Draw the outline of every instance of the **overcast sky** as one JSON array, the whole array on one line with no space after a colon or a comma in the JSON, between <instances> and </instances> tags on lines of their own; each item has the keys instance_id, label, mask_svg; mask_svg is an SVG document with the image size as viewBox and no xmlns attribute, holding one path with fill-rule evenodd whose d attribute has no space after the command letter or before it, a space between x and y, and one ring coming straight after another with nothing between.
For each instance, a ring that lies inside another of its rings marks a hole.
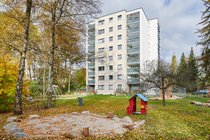
<instances>
[{"instance_id":1,"label":"overcast sky","mask_svg":"<svg viewBox=\"0 0 210 140\"><path fill-rule=\"evenodd\" d=\"M171 61L171 57L174 53L177 57L178 62L183 51L187 57L192 46L196 55L200 55L200 48L196 45L196 41L199 41L198 34L194 34L198 28L200 28L197 24L200 22L202 13L200 12L204 10L203 4L201 0L102 0L103 5L102 6L102 15L108 14L114 12L122 10L127 10L127 11L139 8L143 8L146 14L149 19L155 18L159 19L161 35L161 57L167 60L167 61Z\"/></svg>"}]
</instances>

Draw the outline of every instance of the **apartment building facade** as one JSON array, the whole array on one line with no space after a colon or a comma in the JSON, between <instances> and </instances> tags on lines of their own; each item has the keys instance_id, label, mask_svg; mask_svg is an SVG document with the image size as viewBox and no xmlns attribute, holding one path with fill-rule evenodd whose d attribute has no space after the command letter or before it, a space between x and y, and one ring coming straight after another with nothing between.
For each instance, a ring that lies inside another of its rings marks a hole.
<instances>
[{"instance_id":1,"label":"apartment building facade","mask_svg":"<svg viewBox=\"0 0 210 140\"><path fill-rule=\"evenodd\" d=\"M113 94L116 92L127 91L134 91L139 89L141 85L140 80L140 72L146 61L158 60L159 56L159 32L158 19L153 19L149 20L144 13L143 9L139 9L131 11L122 11L111 14L95 19L95 22L89 24L87 28L87 40L86 44L87 59L86 67L87 71L86 76L86 83L88 91L94 91L98 94Z\"/></svg>"}]
</instances>

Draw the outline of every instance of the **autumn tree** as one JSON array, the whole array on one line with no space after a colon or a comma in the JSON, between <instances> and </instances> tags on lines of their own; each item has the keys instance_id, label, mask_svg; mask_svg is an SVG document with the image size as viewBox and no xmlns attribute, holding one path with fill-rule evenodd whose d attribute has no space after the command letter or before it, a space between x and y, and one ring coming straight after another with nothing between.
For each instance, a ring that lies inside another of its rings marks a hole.
<instances>
[{"instance_id":1,"label":"autumn tree","mask_svg":"<svg viewBox=\"0 0 210 140\"><path fill-rule=\"evenodd\" d=\"M32 4L32 0L20 1L19 2L17 1L6 0L5 2L4 0L4 7L6 11L7 12L4 12L5 15L17 21L22 27L22 31L19 32L21 32L23 36L17 36L17 34L16 33L14 37L16 38L15 40L19 41L22 46L22 48L17 48L19 47L14 46L14 44L10 45L14 48L20 53L20 60L19 65L18 76L17 80L15 97L14 106L14 113L15 115L19 115L22 114L22 95L23 85L23 81L25 70L25 66L26 56L29 45L30 24L31 20L31 14ZM17 43L13 41L12 41L12 43Z\"/></svg>"},{"instance_id":2,"label":"autumn tree","mask_svg":"<svg viewBox=\"0 0 210 140\"><path fill-rule=\"evenodd\" d=\"M47 95L48 103L47 107L52 107L52 96L53 92L52 88L55 83L55 56L61 46L68 46L70 45L63 44L59 44L61 43L57 40L60 36L59 37L58 32L61 28L64 32L71 30L76 30L81 33L85 31L84 28L86 23L89 18L91 18L99 12L99 1L88 1L66 0L62 0L44 1L44 0L40 2L40 10L39 17L40 21L44 24L45 28L49 30L50 35L49 60L49 77ZM73 36L67 36L70 38ZM73 53L70 55L73 56ZM68 63L70 64L70 60Z\"/></svg>"},{"instance_id":3,"label":"autumn tree","mask_svg":"<svg viewBox=\"0 0 210 140\"><path fill-rule=\"evenodd\" d=\"M162 94L163 101L162 103L164 107L166 105L165 98L165 93L166 89L170 87L172 85L176 84L173 80L176 75L174 75L172 70L171 69L169 64L163 60L160 60L158 63L154 61L148 62L145 63L144 67L141 71L140 75L140 79L144 86L143 88L145 88L142 90L145 90L153 88L157 88L161 90Z\"/></svg>"}]
</instances>

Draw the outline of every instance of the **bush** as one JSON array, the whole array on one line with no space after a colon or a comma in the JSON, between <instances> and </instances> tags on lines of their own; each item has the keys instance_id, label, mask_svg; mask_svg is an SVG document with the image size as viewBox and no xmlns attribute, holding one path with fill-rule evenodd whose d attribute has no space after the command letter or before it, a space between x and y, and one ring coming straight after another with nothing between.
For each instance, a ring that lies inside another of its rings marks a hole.
<instances>
[{"instance_id":1,"label":"bush","mask_svg":"<svg viewBox=\"0 0 210 140\"><path fill-rule=\"evenodd\" d=\"M30 81L30 82L29 86L30 94L32 97L36 97L40 95L41 92L42 94L42 88L38 82L36 81Z\"/></svg>"},{"instance_id":2,"label":"bush","mask_svg":"<svg viewBox=\"0 0 210 140\"><path fill-rule=\"evenodd\" d=\"M13 102L13 98L11 97L9 97L1 95L0 98L0 113L2 113L10 111L12 108Z\"/></svg>"}]
</instances>

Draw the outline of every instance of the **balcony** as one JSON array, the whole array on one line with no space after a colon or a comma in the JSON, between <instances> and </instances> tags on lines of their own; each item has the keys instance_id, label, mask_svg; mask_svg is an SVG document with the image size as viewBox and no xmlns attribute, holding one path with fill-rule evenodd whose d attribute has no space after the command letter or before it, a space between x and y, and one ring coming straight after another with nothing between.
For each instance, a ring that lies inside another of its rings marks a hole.
<instances>
[{"instance_id":1,"label":"balcony","mask_svg":"<svg viewBox=\"0 0 210 140\"><path fill-rule=\"evenodd\" d=\"M138 33L139 33L140 30L138 29L129 29L128 31L127 29L127 34Z\"/></svg>"},{"instance_id":2,"label":"balcony","mask_svg":"<svg viewBox=\"0 0 210 140\"><path fill-rule=\"evenodd\" d=\"M134 38L130 36L128 36L127 42L128 44L132 43L139 42L139 37L136 37Z\"/></svg>"},{"instance_id":3,"label":"balcony","mask_svg":"<svg viewBox=\"0 0 210 140\"><path fill-rule=\"evenodd\" d=\"M88 67L95 67L95 63L88 63Z\"/></svg>"},{"instance_id":4,"label":"balcony","mask_svg":"<svg viewBox=\"0 0 210 140\"><path fill-rule=\"evenodd\" d=\"M127 64L139 64L140 63L139 58L140 57L130 57L132 58L127 57Z\"/></svg>"},{"instance_id":5,"label":"balcony","mask_svg":"<svg viewBox=\"0 0 210 140\"><path fill-rule=\"evenodd\" d=\"M139 74L140 70L139 71L139 67L135 68L128 68L127 71L128 74Z\"/></svg>"},{"instance_id":6,"label":"balcony","mask_svg":"<svg viewBox=\"0 0 210 140\"><path fill-rule=\"evenodd\" d=\"M139 22L139 17L136 17L132 18L128 17L127 20L127 24L129 24L135 22Z\"/></svg>"},{"instance_id":7,"label":"balcony","mask_svg":"<svg viewBox=\"0 0 210 140\"><path fill-rule=\"evenodd\" d=\"M88 85L95 85L95 80L88 80Z\"/></svg>"},{"instance_id":8,"label":"balcony","mask_svg":"<svg viewBox=\"0 0 210 140\"><path fill-rule=\"evenodd\" d=\"M88 50L88 52L95 52L95 48L93 47L89 47Z\"/></svg>"},{"instance_id":9,"label":"balcony","mask_svg":"<svg viewBox=\"0 0 210 140\"><path fill-rule=\"evenodd\" d=\"M132 78L131 79L127 79L127 83L130 84L139 84L140 83L140 79L134 78L136 79Z\"/></svg>"},{"instance_id":10,"label":"balcony","mask_svg":"<svg viewBox=\"0 0 210 140\"><path fill-rule=\"evenodd\" d=\"M138 48L130 48L128 49L127 50L127 54L136 54L140 53L140 49Z\"/></svg>"},{"instance_id":11,"label":"balcony","mask_svg":"<svg viewBox=\"0 0 210 140\"><path fill-rule=\"evenodd\" d=\"M89 72L88 71L88 75L95 75L95 72L93 71Z\"/></svg>"}]
</instances>

